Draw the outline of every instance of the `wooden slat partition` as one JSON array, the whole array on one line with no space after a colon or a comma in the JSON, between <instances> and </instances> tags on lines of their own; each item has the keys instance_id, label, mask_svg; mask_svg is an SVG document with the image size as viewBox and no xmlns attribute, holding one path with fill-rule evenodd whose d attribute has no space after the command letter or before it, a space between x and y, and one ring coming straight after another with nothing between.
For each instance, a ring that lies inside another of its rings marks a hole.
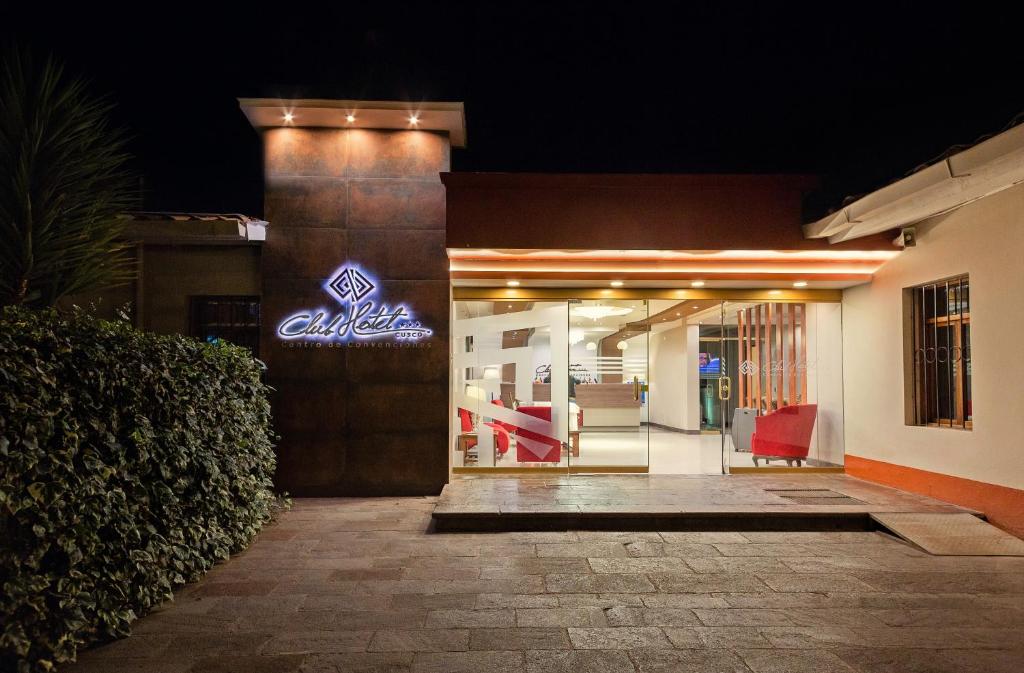
<instances>
[{"instance_id":1,"label":"wooden slat partition","mask_svg":"<svg viewBox=\"0 0 1024 673\"><path fill-rule=\"evenodd\" d=\"M788 399L790 404L803 403L803 398L798 396L797 389L797 370L800 368L796 359L796 304L788 304L788 320L789 324L788 339L788 348L789 346L788 359L789 364Z\"/></svg>"},{"instance_id":2,"label":"wooden slat partition","mask_svg":"<svg viewBox=\"0 0 1024 673\"><path fill-rule=\"evenodd\" d=\"M776 346L777 352L773 369L775 374L776 396L776 405L779 407L785 406L787 402L784 396L784 367L783 354L784 350L783 335L783 317L784 313L783 304L777 302L775 311L776 315Z\"/></svg>"},{"instance_id":3,"label":"wooden slat partition","mask_svg":"<svg viewBox=\"0 0 1024 673\"><path fill-rule=\"evenodd\" d=\"M756 327L754 335L754 344L757 351L756 355L755 370L755 402L754 407L759 410L761 409L761 402L762 394L761 390L762 372L762 355L761 338L762 308L760 304L755 308L756 320Z\"/></svg>"},{"instance_id":4,"label":"wooden slat partition","mask_svg":"<svg viewBox=\"0 0 1024 673\"><path fill-rule=\"evenodd\" d=\"M746 362L746 333L744 329L745 325L743 322L743 311L737 309L736 314L736 334L739 338L739 363ZM737 377L739 386L739 404L743 406L746 402L746 374L740 371Z\"/></svg>"},{"instance_id":5,"label":"wooden slat partition","mask_svg":"<svg viewBox=\"0 0 1024 673\"><path fill-rule=\"evenodd\" d=\"M800 339L801 343L800 350L800 361L803 365L801 373L800 381L801 403L808 403L807 374L807 309L806 304L799 304L801 317L800 324Z\"/></svg>"},{"instance_id":6,"label":"wooden slat partition","mask_svg":"<svg viewBox=\"0 0 1024 673\"><path fill-rule=\"evenodd\" d=\"M772 327L775 323L774 311L771 304L765 304L765 407L770 412L774 407L772 403L774 396L772 393L775 381L772 375L772 366L775 361L775 348L771 337L773 332Z\"/></svg>"},{"instance_id":7,"label":"wooden slat partition","mask_svg":"<svg viewBox=\"0 0 1024 673\"><path fill-rule=\"evenodd\" d=\"M768 411L782 406L807 403L807 309L804 303L775 303L760 304L737 311L737 332L740 362L751 362L748 372L739 372L739 403L747 407Z\"/></svg>"}]
</instances>

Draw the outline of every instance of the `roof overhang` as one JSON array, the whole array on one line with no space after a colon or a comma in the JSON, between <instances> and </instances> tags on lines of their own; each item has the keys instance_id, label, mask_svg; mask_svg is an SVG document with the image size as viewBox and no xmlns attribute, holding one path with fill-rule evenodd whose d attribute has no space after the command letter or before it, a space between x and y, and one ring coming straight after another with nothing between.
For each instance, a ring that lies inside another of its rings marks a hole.
<instances>
[{"instance_id":1,"label":"roof overhang","mask_svg":"<svg viewBox=\"0 0 1024 673\"><path fill-rule=\"evenodd\" d=\"M828 238L830 243L838 243L910 225L950 211L977 200L1024 182L1024 123L925 168L859 199L838 211L803 227L806 238Z\"/></svg>"},{"instance_id":2,"label":"roof overhang","mask_svg":"<svg viewBox=\"0 0 1024 673\"><path fill-rule=\"evenodd\" d=\"M453 147L466 147L466 128L463 102L420 102L308 99L239 98L239 105L254 128L259 129L278 127L309 127L418 130L446 132Z\"/></svg>"},{"instance_id":3,"label":"roof overhang","mask_svg":"<svg viewBox=\"0 0 1024 673\"><path fill-rule=\"evenodd\" d=\"M613 280L625 287L664 288L779 288L840 289L870 282L873 274L888 260L899 254L899 249L880 250L538 250L458 249L448 248L450 276L455 286L480 287L504 286L511 281L525 287L607 287Z\"/></svg>"},{"instance_id":4,"label":"roof overhang","mask_svg":"<svg viewBox=\"0 0 1024 673\"><path fill-rule=\"evenodd\" d=\"M238 214L144 212L121 215L119 219L126 220L121 238L145 244L196 245L260 245L266 240L266 221Z\"/></svg>"}]
</instances>

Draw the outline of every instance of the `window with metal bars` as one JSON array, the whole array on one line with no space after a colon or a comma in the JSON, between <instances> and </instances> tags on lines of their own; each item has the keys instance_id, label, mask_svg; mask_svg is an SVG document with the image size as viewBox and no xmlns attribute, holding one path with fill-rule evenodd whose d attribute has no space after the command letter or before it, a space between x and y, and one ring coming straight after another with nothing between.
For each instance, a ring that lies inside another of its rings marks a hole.
<instances>
[{"instance_id":1,"label":"window with metal bars","mask_svg":"<svg viewBox=\"0 0 1024 673\"><path fill-rule=\"evenodd\" d=\"M191 336L213 343L223 340L249 349L255 357L259 357L260 307L260 297L246 296L192 296L190 304L190 330Z\"/></svg>"},{"instance_id":2,"label":"window with metal bars","mask_svg":"<svg viewBox=\"0 0 1024 673\"><path fill-rule=\"evenodd\" d=\"M952 428L970 430L973 426L973 413L971 391L970 291L968 275L963 275L908 289L911 331L910 339L912 359L911 366L912 409L907 419L914 425Z\"/></svg>"}]
</instances>

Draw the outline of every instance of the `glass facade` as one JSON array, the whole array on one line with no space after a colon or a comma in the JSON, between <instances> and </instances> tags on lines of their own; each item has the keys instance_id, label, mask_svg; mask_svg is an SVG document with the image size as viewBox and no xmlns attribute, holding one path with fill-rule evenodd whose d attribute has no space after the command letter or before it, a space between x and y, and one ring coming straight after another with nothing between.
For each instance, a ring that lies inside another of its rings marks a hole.
<instances>
[{"instance_id":1,"label":"glass facade","mask_svg":"<svg viewBox=\"0 0 1024 673\"><path fill-rule=\"evenodd\" d=\"M452 305L452 464L457 472L645 472L667 474L722 474L734 470L808 467L841 468L843 459L842 356L841 309L840 303L643 299L570 299L554 301L454 301Z\"/></svg>"}]
</instances>

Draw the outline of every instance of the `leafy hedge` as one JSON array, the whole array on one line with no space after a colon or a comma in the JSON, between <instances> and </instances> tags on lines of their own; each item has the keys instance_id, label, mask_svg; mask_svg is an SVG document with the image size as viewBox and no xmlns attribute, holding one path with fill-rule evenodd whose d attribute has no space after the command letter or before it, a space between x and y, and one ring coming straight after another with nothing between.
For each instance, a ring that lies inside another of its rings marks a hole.
<instances>
[{"instance_id":1,"label":"leafy hedge","mask_svg":"<svg viewBox=\"0 0 1024 673\"><path fill-rule=\"evenodd\" d=\"M260 379L260 364L244 349L230 345L217 346L180 336L161 336L137 331L124 322L106 322L79 311L71 315L6 308L0 315L0 590L0 670L43 671L74 657L78 646L127 634L132 620L171 596L172 588L198 578L216 562L243 548L269 518L276 503L271 481L275 464L267 389Z\"/></svg>"}]
</instances>

